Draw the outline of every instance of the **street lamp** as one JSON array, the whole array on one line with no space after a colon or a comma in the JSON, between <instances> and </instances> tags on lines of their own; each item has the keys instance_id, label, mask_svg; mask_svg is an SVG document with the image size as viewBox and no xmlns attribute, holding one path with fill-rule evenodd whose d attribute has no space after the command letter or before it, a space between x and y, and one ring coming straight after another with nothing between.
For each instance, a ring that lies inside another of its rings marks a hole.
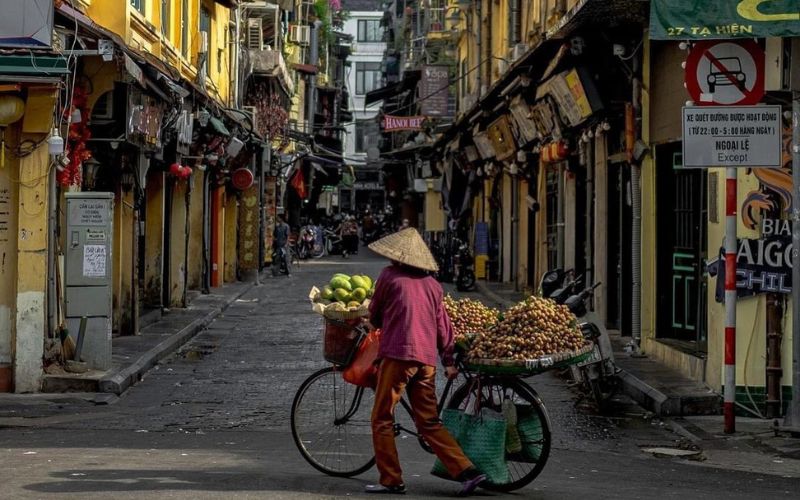
<instances>
[{"instance_id":1,"label":"street lamp","mask_svg":"<svg viewBox=\"0 0 800 500\"><path fill-rule=\"evenodd\" d=\"M96 180L98 171L101 164L93 157L83 162L84 172L84 180L87 190L93 190L96 184Z\"/></svg>"}]
</instances>

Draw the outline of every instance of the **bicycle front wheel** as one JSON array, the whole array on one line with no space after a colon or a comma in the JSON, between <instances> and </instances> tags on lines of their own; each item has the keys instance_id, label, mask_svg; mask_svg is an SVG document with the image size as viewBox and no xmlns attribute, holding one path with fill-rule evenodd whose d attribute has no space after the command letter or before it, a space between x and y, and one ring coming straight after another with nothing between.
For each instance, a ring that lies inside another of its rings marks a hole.
<instances>
[{"instance_id":1,"label":"bicycle front wheel","mask_svg":"<svg viewBox=\"0 0 800 500\"><path fill-rule=\"evenodd\" d=\"M473 406L477 399L479 407L502 412L504 402L509 401L514 405L517 417L517 430L521 449L506 452L506 462L509 471L510 482L499 484L487 482L480 486L486 489L507 492L519 489L533 481L542 471L548 459L551 445L551 426L549 417L541 399L533 388L519 379L488 377L480 377L480 384L464 384L455 391L448 404L448 408L466 410L468 406Z\"/></svg>"},{"instance_id":2,"label":"bicycle front wheel","mask_svg":"<svg viewBox=\"0 0 800 500\"><path fill-rule=\"evenodd\" d=\"M374 399L374 392L348 383L343 380L340 372L332 366L318 371L304 381L295 396L291 411L291 428L294 441L305 460L316 469L328 475L339 477L352 477L368 470L375 464L370 421L370 417Z\"/></svg>"}]
</instances>

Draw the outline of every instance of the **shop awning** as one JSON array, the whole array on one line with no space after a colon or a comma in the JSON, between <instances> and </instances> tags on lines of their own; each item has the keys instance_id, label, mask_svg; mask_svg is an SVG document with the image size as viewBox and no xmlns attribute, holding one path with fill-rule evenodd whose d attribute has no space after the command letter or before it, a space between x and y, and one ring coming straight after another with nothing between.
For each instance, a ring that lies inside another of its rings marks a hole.
<instances>
[{"instance_id":1,"label":"shop awning","mask_svg":"<svg viewBox=\"0 0 800 500\"><path fill-rule=\"evenodd\" d=\"M226 136L230 136L231 134L230 132L221 120L215 117L211 116L209 120L209 123L215 131L222 135Z\"/></svg>"},{"instance_id":2,"label":"shop awning","mask_svg":"<svg viewBox=\"0 0 800 500\"><path fill-rule=\"evenodd\" d=\"M34 75L47 76L61 75L69 73L66 58L59 56L38 54L27 51L24 55L20 54L6 55L0 55L0 74Z\"/></svg>"},{"instance_id":3,"label":"shop awning","mask_svg":"<svg viewBox=\"0 0 800 500\"><path fill-rule=\"evenodd\" d=\"M558 23L554 24L547 32L547 39L562 39L567 38L577 29L584 26L602 26L604 30L616 26L623 25L627 23L639 23L646 24L648 20L648 3L640 0L579 0L561 19ZM703 0L695 3L705 3L709 0ZM671 9L674 0L669 1Z\"/></svg>"},{"instance_id":4,"label":"shop awning","mask_svg":"<svg viewBox=\"0 0 800 500\"><path fill-rule=\"evenodd\" d=\"M401 81L394 83L367 93L365 99L365 105L369 105L376 102L398 95L406 91L414 88L421 77L421 70L410 70L405 72Z\"/></svg>"}]
</instances>

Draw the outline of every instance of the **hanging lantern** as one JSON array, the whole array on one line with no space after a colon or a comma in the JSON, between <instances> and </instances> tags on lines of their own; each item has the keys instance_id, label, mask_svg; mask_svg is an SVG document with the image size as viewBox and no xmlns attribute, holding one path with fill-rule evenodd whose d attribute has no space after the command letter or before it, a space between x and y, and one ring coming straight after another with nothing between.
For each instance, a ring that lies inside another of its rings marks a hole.
<instances>
[{"instance_id":1,"label":"hanging lantern","mask_svg":"<svg viewBox=\"0 0 800 500\"><path fill-rule=\"evenodd\" d=\"M568 156L569 150L565 141L560 140L551 143L542 148L541 154L542 156L542 160L546 163L553 163L565 160Z\"/></svg>"},{"instance_id":2,"label":"hanging lantern","mask_svg":"<svg viewBox=\"0 0 800 500\"><path fill-rule=\"evenodd\" d=\"M24 113L25 103L21 98L11 95L0 95L0 168L5 167L5 150L4 135L7 126L21 119Z\"/></svg>"},{"instance_id":3,"label":"hanging lantern","mask_svg":"<svg viewBox=\"0 0 800 500\"><path fill-rule=\"evenodd\" d=\"M177 163L174 163L170 165L169 170L170 175L174 177L178 177L180 174L181 169L181 165Z\"/></svg>"}]
</instances>

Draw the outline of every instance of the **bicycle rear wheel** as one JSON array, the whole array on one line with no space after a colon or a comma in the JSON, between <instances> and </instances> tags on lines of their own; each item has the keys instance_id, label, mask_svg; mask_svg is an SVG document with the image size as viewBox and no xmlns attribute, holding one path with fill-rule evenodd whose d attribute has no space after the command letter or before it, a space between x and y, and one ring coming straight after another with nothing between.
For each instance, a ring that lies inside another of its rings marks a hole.
<instances>
[{"instance_id":1,"label":"bicycle rear wheel","mask_svg":"<svg viewBox=\"0 0 800 500\"><path fill-rule=\"evenodd\" d=\"M303 382L295 396L291 411L291 428L294 441L304 459L317 470L329 475L339 477L351 477L369 470L375 463L371 432L370 418L374 397L373 392L345 382L335 367L329 367L316 372Z\"/></svg>"},{"instance_id":2,"label":"bicycle rear wheel","mask_svg":"<svg viewBox=\"0 0 800 500\"><path fill-rule=\"evenodd\" d=\"M503 402L509 400L515 405L518 418L518 430L523 448L521 452L505 453L511 481L507 483L497 484L486 482L480 486L486 489L507 492L519 489L530 483L541 473L548 459L551 445L551 424L545 406L534 389L521 380L512 378L498 378L485 376L480 378L480 384L473 385L466 383L455 391L448 404L448 408L463 410L475 403L476 397L480 392L480 407L502 412Z\"/></svg>"}]
</instances>

